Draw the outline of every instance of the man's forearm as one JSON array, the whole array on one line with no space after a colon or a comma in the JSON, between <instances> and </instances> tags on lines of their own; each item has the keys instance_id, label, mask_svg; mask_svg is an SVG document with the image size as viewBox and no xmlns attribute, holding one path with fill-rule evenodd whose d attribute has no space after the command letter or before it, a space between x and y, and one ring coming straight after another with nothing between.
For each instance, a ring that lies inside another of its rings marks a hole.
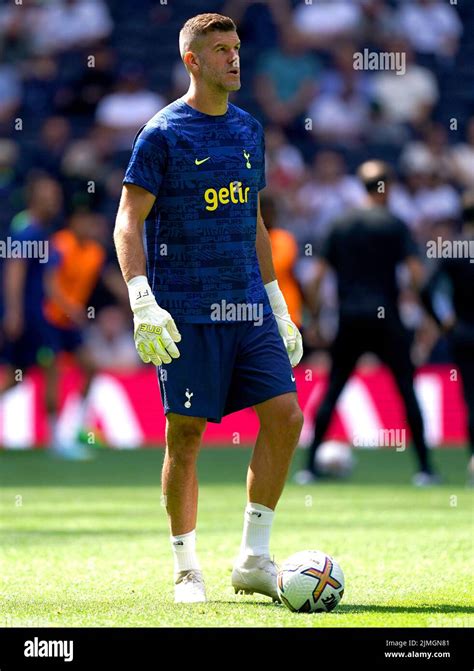
<instances>
[{"instance_id":1,"label":"man's forearm","mask_svg":"<svg viewBox=\"0 0 474 671\"><path fill-rule=\"evenodd\" d=\"M131 184L125 184L123 188L115 225L114 239L119 263L125 282L129 282L133 277L146 275L146 260L143 242L143 224L155 201L155 196L141 187Z\"/></svg>"},{"instance_id":2,"label":"man's forearm","mask_svg":"<svg viewBox=\"0 0 474 671\"><path fill-rule=\"evenodd\" d=\"M4 291L5 313L10 314L17 312L22 312L25 282L26 282L26 262L22 259L12 259L7 262L4 275Z\"/></svg>"},{"instance_id":3,"label":"man's forearm","mask_svg":"<svg viewBox=\"0 0 474 671\"><path fill-rule=\"evenodd\" d=\"M124 215L118 215L114 235L114 240L119 263L125 282L127 282L134 277L142 275L146 275L146 260L142 236L141 227L131 221Z\"/></svg>"},{"instance_id":4,"label":"man's forearm","mask_svg":"<svg viewBox=\"0 0 474 671\"><path fill-rule=\"evenodd\" d=\"M310 282L305 288L303 292L305 301L308 308L312 317L315 318L319 315L320 305L319 295L321 282L320 278L313 278Z\"/></svg>"},{"instance_id":5,"label":"man's forearm","mask_svg":"<svg viewBox=\"0 0 474 671\"><path fill-rule=\"evenodd\" d=\"M315 273L313 277L303 291L306 304L313 318L318 318L321 305L320 300L321 285L324 278L329 269L329 265L323 259L319 259L316 266Z\"/></svg>"},{"instance_id":6,"label":"man's forearm","mask_svg":"<svg viewBox=\"0 0 474 671\"><path fill-rule=\"evenodd\" d=\"M276 279L273 263L270 239L266 228L262 219L258 219L257 224L256 249L262 279L264 284L271 282Z\"/></svg>"}]
</instances>

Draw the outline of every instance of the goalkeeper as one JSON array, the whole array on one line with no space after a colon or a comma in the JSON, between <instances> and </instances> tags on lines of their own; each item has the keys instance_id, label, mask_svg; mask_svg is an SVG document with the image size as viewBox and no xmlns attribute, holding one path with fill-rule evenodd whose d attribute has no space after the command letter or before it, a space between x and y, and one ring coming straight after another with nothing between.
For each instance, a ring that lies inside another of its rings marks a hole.
<instances>
[{"instance_id":1,"label":"goalkeeper","mask_svg":"<svg viewBox=\"0 0 474 671\"><path fill-rule=\"evenodd\" d=\"M277 600L276 566L270 557L269 542L274 513L303 424L292 369L302 357L302 341L275 278L268 235L260 213L259 192L265 185L264 139L262 126L249 114L228 102L229 92L240 89L239 40L233 20L217 14L202 14L187 21L180 34L180 52L192 82L187 93L156 114L138 133L125 177L114 237L123 276L128 285L135 326L135 343L142 360L158 367L158 379L167 420L166 449L162 475L162 489L169 519L175 571L175 601L180 602L206 601L204 581L196 551L196 530L198 491L196 460L207 421L220 422L224 415L252 406L259 417L260 429L248 471L243 537L231 579L235 592L260 593ZM221 527L226 525L225 501L221 513ZM145 224L146 258L142 240Z\"/></svg>"}]
</instances>

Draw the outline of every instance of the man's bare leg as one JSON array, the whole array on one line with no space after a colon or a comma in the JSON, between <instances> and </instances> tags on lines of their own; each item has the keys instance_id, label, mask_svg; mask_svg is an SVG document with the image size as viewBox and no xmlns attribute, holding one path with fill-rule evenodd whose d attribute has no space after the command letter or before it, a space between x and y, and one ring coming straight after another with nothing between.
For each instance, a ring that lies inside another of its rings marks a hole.
<instances>
[{"instance_id":1,"label":"man's bare leg","mask_svg":"<svg viewBox=\"0 0 474 671\"><path fill-rule=\"evenodd\" d=\"M260 430L248 470L247 483L248 502L258 503L274 510L282 493L291 462L303 425L303 415L298 403L296 393L287 393L255 406L260 422Z\"/></svg>"},{"instance_id":2,"label":"man's bare leg","mask_svg":"<svg viewBox=\"0 0 474 671\"><path fill-rule=\"evenodd\" d=\"M206 426L206 419L168 413L167 418L166 441L166 450L162 473L162 492L168 516L174 557L175 581L175 602L200 602L205 601L204 585L196 552L196 538L195 533L197 517L198 495L198 484L196 466L203 433Z\"/></svg>"},{"instance_id":3,"label":"man's bare leg","mask_svg":"<svg viewBox=\"0 0 474 671\"><path fill-rule=\"evenodd\" d=\"M276 566L270 558L269 546L271 529L275 509L284 487L289 468L299 437L303 423L303 416L298 404L296 393L288 393L269 400L254 407L260 419L260 429L247 474L247 487L248 501L245 512L243 534L239 556L232 574L232 583L236 592L261 593L278 600L276 588Z\"/></svg>"}]
</instances>

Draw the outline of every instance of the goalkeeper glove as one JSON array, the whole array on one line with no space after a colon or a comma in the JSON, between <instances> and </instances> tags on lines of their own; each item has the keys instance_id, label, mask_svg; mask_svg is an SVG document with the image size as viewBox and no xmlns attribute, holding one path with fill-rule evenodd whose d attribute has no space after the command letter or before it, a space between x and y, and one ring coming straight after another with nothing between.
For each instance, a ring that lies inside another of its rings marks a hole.
<instances>
[{"instance_id":1,"label":"goalkeeper glove","mask_svg":"<svg viewBox=\"0 0 474 671\"><path fill-rule=\"evenodd\" d=\"M295 367L301 359L303 354L302 337L298 329L292 321L283 295L278 285L277 279L264 285L276 320L279 332L282 338L290 360L292 367Z\"/></svg>"},{"instance_id":2,"label":"goalkeeper glove","mask_svg":"<svg viewBox=\"0 0 474 671\"><path fill-rule=\"evenodd\" d=\"M171 362L173 358L177 358L181 355L175 344L181 340L181 336L171 315L165 310L159 307L145 276L136 276L127 283L131 307L134 315L134 335L135 345L139 355L144 363L152 363L156 366Z\"/></svg>"}]
</instances>

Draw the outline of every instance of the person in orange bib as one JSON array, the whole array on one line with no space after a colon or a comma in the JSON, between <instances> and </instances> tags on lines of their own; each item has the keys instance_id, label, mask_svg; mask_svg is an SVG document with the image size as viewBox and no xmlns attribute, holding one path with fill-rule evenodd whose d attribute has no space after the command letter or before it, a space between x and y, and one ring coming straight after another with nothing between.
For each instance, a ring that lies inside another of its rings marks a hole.
<instances>
[{"instance_id":1,"label":"person in orange bib","mask_svg":"<svg viewBox=\"0 0 474 671\"><path fill-rule=\"evenodd\" d=\"M298 257L298 247L296 239L291 232L276 225L275 218L275 204L272 198L263 196L261 200L261 212L270 237L275 273L281 290L285 298L292 321L300 329L302 322L302 295L298 284L295 278L293 270Z\"/></svg>"},{"instance_id":2,"label":"person in orange bib","mask_svg":"<svg viewBox=\"0 0 474 671\"><path fill-rule=\"evenodd\" d=\"M51 348L55 356L65 352L75 355L74 359L79 365L84 377L77 420L78 431L84 427L88 392L96 367L84 343L83 331L94 312L92 307L87 307L87 303L98 281L104 266L106 255L104 248L95 238L98 215L86 209L76 209L69 218L68 227L57 232L51 238L51 243L60 260L51 272L45 278L45 299L43 307L45 318L51 326ZM79 446L75 437L65 438L58 429L58 423L50 418L53 429L53 449L63 456L71 458L86 458L90 453ZM58 366L50 366L46 380L46 391L49 408L56 408L55 418L57 417L58 401Z\"/></svg>"}]
</instances>

